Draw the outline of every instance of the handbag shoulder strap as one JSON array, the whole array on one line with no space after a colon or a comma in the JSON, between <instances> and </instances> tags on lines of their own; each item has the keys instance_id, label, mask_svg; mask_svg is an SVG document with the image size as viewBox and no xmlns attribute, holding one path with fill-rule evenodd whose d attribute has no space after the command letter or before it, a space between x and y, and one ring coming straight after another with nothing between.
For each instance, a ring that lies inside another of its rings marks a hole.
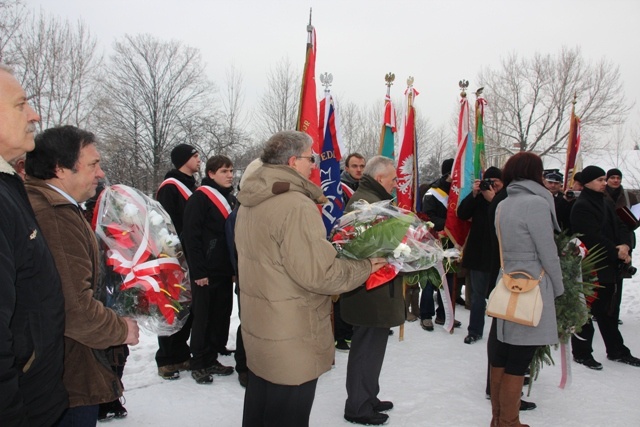
<instances>
[{"instance_id":1,"label":"handbag shoulder strap","mask_svg":"<svg viewBox=\"0 0 640 427\"><path fill-rule=\"evenodd\" d=\"M496 213L496 227L499 246L500 259L500 263L502 270L504 274L507 274L504 268L503 253L502 249L501 236L499 221L499 217L501 208L501 206L498 206ZM539 276L538 280L542 280L543 277L545 272L543 267Z\"/></svg>"}]
</instances>

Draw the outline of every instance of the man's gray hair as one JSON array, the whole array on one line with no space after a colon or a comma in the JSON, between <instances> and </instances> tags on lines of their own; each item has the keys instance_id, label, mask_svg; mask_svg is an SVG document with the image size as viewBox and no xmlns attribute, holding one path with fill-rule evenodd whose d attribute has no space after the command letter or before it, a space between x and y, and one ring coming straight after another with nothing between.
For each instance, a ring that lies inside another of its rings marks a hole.
<instances>
[{"instance_id":1,"label":"man's gray hair","mask_svg":"<svg viewBox=\"0 0 640 427\"><path fill-rule=\"evenodd\" d=\"M311 146L313 141L309 135L305 133L297 131L281 131L273 135L265 144L264 150L261 156L262 162L266 164L279 165L286 165L290 157L294 156L298 157Z\"/></svg>"},{"instance_id":2,"label":"man's gray hair","mask_svg":"<svg viewBox=\"0 0 640 427\"><path fill-rule=\"evenodd\" d=\"M375 179L379 175L386 173L386 169L390 166L395 168L394 162L392 159L382 156L378 155L371 158L367 163L362 173L371 177Z\"/></svg>"}]
</instances>

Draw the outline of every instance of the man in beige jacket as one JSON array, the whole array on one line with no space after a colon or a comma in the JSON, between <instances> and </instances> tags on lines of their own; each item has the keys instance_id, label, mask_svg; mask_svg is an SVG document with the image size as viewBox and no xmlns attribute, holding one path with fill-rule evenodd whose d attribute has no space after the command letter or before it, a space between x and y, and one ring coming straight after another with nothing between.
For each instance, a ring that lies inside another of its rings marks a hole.
<instances>
[{"instance_id":1,"label":"man in beige jacket","mask_svg":"<svg viewBox=\"0 0 640 427\"><path fill-rule=\"evenodd\" d=\"M242 309L242 333L247 355L249 377L244 407L243 426L308 426L318 376L330 369L335 351L330 321L331 295L343 293L362 285L370 274L385 264L383 259L359 260L337 259L335 250L326 239L326 232L316 204L323 201L322 189L308 180L315 163L311 148L312 140L308 135L293 130L275 133L267 142L261 158L264 164L245 181L238 196L240 203L235 230L239 264L238 271L241 278L240 297Z\"/></svg>"}]
</instances>

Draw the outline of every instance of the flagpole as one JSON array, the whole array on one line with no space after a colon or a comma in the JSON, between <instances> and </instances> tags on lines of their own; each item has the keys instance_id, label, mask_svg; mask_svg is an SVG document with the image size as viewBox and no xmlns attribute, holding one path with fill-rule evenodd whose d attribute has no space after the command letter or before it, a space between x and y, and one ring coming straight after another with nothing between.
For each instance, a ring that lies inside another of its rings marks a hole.
<instances>
[{"instance_id":1,"label":"flagpole","mask_svg":"<svg viewBox=\"0 0 640 427\"><path fill-rule=\"evenodd\" d=\"M568 137L566 157L565 176L563 191L567 190L569 184L573 185L573 177L575 174L575 164L576 160L574 156L578 155L574 151L576 133L575 106L577 102L577 92L574 92L574 95L572 103L572 108L569 133Z\"/></svg>"},{"instance_id":2,"label":"flagpole","mask_svg":"<svg viewBox=\"0 0 640 427\"><path fill-rule=\"evenodd\" d=\"M393 146L393 132L395 132L395 119L390 96L390 88L393 84L395 79L395 73L390 72L385 75L385 84L387 87L385 99L385 108L383 114L383 120L380 137L378 154L394 159L394 146L391 147L391 153L389 153L389 148L385 146L389 144L387 132L387 127L391 126L391 136L392 140L391 143ZM388 118L390 123L387 123L387 109L390 109Z\"/></svg>"}]
</instances>

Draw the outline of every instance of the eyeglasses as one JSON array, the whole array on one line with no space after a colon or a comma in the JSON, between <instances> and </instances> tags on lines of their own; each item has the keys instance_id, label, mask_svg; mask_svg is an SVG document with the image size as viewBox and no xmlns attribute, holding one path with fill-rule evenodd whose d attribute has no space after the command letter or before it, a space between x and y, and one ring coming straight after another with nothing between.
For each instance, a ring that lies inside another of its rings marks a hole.
<instances>
[{"instance_id":1,"label":"eyeglasses","mask_svg":"<svg viewBox=\"0 0 640 427\"><path fill-rule=\"evenodd\" d=\"M311 162L309 163L315 164L316 162L315 156L297 156L297 158L302 158L307 159Z\"/></svg>"}]
</instances>

